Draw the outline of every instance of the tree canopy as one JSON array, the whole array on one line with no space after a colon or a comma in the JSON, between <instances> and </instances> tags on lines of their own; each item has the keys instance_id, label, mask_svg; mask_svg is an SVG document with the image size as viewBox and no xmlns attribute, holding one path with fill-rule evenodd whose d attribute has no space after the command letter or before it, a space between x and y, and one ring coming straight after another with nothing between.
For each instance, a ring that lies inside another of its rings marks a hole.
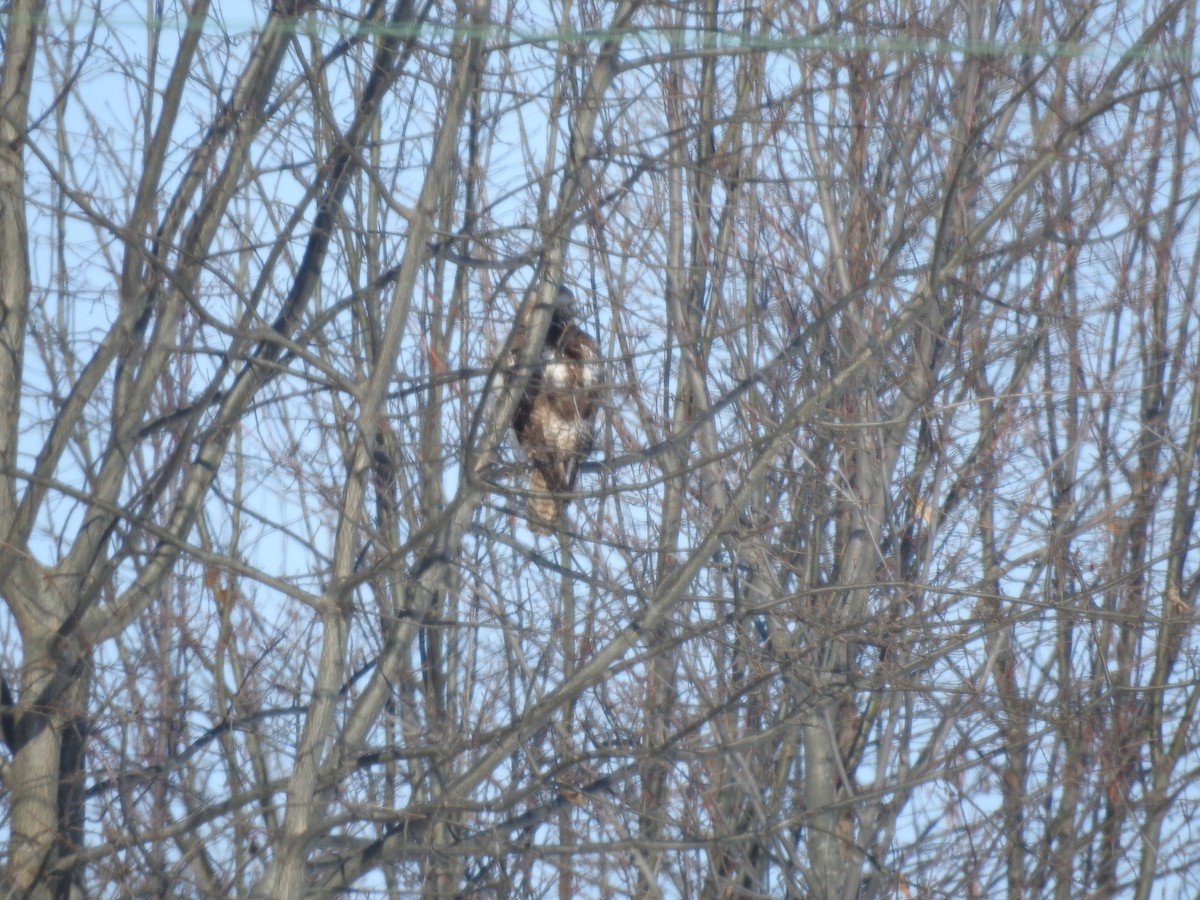
<instances>
[{"instance_id":1,"label":"tree canopy","mask_svg":"<svg viewBox=\"0 0 1200 900\"><path fill-rule=\"evenodd\" d=\"M760 897L1149 897L1200 891L1192 813L1200 799L1200 556L1194 531L1200 495L1200 152L1195 3L772 2L419 0L97 3L12 0L0 14L0 726L0 878L11 897L231 896ZM513 329L544 335L559 284L574 292L581 327L596 337L608 385L595 444L555 534L530 529L529 465L508 433L538 347Z\"/></svg>"}]
</instances>

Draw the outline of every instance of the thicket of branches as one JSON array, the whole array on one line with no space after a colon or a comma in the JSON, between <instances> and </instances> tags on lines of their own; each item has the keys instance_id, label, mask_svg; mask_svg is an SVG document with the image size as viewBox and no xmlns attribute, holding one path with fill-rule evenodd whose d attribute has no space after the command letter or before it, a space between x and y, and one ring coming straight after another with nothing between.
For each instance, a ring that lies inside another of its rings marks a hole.
<instances>
[{"instance_id":1,"label":"thicket of branches","mask_svg":"<svg viewBox=\"0 0 1200 900\"><path fill-rule=\"evenodd\" d=\"M787 2L317 2L93 4L12 0L0 19L0 548L3 885L11 896L476 896L1143 897L1200 890L1193 819L1200 796L1197 506L1200 502L1200 141L1194 3ZM497 368L516 320L540 329L559 283L570 285L605 356L610 395L563 532L535 535L525 520L528 469L506 436L521 384Z\"/></svg>"}]
</instances>

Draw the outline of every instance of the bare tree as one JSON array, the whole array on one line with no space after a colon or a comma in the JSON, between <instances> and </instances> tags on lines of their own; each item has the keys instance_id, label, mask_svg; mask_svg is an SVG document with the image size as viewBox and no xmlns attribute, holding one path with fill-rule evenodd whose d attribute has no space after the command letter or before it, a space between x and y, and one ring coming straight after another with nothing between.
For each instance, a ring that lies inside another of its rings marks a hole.
<instances>
[{"instance_id":1,"label":"bare tree","mask_svg":"<svg viewBox=\"0 0 1200 900\"><path fill-rule=\"evenodd\" d=\"M1188 817L1198 798L1196 506L1200 499L1200 193L1195 4L1007 6L939 1L833 4L393 2L156 3L136 20L124 7L15 0L4 10L0 126L0 590L4 887L10 896L398 896L1109 896L1198 889ZM529 464L506 435L565 282L604 354L610 389L597 444L556 535L529 528Z\"/></svg>"}]
</instances>

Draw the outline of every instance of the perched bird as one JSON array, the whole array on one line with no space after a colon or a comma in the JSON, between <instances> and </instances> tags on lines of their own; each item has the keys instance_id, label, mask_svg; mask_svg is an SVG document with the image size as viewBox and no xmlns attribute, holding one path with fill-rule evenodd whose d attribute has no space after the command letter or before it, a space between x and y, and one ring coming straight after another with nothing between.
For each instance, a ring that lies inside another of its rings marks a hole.
<instances>
[{"instance_id":1,"label":"perched bird","mask_svg":"<svg viewBox=\"0 0 1200 900\"><path fill-rule=\"evenodd\" d=\"M593 449L595 419L600 405L603 389L602 369L596 341L579 327L576 321L572 293L560 286L545 339L516 410L512 426L519 444L532 467L530 476L529 523L533 530L546 535L558 528L567 500L563 497L547 495L573 491L580 461ZM514 335L510 364L518 359L526 339L523 330Z\"/></svg>"}]
</instances>

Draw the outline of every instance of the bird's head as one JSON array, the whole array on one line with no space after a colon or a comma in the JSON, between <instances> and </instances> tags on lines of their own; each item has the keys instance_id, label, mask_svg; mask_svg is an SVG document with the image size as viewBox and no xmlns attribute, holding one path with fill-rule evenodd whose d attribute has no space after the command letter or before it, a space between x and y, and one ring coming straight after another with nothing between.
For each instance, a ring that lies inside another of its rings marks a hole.
<instances>
[{"instance_id":1,"label":"bird's head","mask_svg":"<svg viewBox=\"0 0 1200 900\"><path fill-rule=\"evenodd\" d=\"M556 339L570 323L574 321L577 315L574 296L570 290L560 285L554 303L548 337L549 341Z\"/></svg>"},{"instance_id":2,"label":"bird's head","mask_svg":"<svg viewBox=\"0 0 1200 900\"><path fill-rule=\"evenodd\" d=\"M574 294L566 286L560 285L557 292L555 303L555 310L556 314L562 314L569 318L576 318L577 312Z\"/></svg>"}]
</instances>

